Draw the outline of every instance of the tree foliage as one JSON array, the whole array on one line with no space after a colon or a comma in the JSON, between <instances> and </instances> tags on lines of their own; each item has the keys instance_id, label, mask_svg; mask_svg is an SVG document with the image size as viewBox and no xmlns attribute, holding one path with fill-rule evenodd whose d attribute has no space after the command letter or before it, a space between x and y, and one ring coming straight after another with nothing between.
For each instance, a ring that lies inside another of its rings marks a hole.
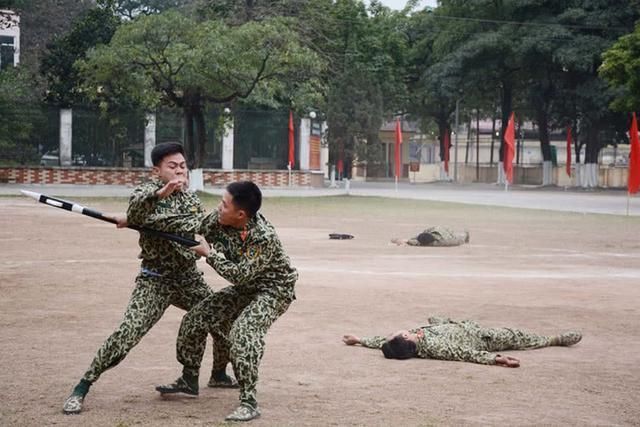
<instances>
[{"instance_id":1,"label":"tree foliage","mask_svg":"<svg viewBox=\"0 0 640 427\"><path fill-rule=\"evenodd\" d=\"M614 87L622 89L619 94L614 100L612 104L613 108L619 111L636 111L640 110L640 25L636 25L634 32L622 37L609 49L603 55L603 62L599 69L600 75L610 82Z\"/></svg>"},{"instance_id":2,"label":"tree foliage","mask_svg":"<svg viewBox=\"0 0 640 427\"><path fill-rule=\"evenodd\" d=\"M105 7L92 9L79 17L75 20L70 31L49 44L47 52L40 65L40 71L47 81L47 91L45 99L52 104L64 106L69 106L86 102L87 96L81 91L82 81L77 71L74 67L75 62L85 57L87 51L99 45L108 44L120 23L119 19L115 16L112 9Z\"/></svg>"},{"instance_id":3,"label":"tree foliage","mask_svg":"<svg viewBox=\"0 0 640 427\"><path fill-rule=\"evenodd\" d=\"M106 108L111 103L127 98L150 109L163 105L182 108L187 124L187 137L185 143L193 167L200 167L204 157L205 138L204 109L207 103L225 105L235 100L249 97L255 91L265 94L284 96L278 92L287 87L277 82L292 80L303 80L310 77L322 64L312 52L300 45L295 34L283 19L272 19L230 27L219 20L198 22L176 12L170 11L158 15L142 16L131 22L121 25L108 45L96 47L88 56L87 60L77 63L87 82L84 89Z\"/></svg>"}]
</instances>

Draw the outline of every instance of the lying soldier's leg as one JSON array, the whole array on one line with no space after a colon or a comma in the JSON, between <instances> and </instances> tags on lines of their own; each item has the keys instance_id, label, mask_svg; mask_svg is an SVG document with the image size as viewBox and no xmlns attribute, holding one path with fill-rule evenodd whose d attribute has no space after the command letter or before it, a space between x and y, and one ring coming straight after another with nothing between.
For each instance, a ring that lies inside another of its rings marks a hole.
<instances>
[{"instance_id":1,"label":"lying soldier's leg","mask_svg":"<svg viewBox=\"0 0 640 427\"><path fill-rule=\"evenodd\" d=\"M506 328L483 328L480 333L487 346L487 351L518 350L532 349L546 347L552 345L552 337L539 335L518 329Z\"/></svg>"}]
</instances>

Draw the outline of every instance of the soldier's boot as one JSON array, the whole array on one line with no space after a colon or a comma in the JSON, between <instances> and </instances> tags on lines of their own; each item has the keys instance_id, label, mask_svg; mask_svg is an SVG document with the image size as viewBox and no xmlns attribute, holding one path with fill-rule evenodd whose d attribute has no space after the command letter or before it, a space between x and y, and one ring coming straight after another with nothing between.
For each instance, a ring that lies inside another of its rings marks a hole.
<instances>
[{"instance_id":1,"label":"soldier's boot","mask_svg":"<svg viewBox=\"0 0 640 427\"><path fill-rule=\"evenodd\" d=\"M579 332L573 331L569 331L557 336L552 337L550 345L555 346L569 346L574 345L581 341L583 335Z\"/></svg>"},{"instance_id":2,"label":"soldier's boot","mask_svg":"<svg viewBox=\"0 0 640 427\"><path fill-rule=\"evenodd\" d=\"M240 404L234 411L225 418L225 421L249 421L253 419L257 418L261 415L257 405L254 407L244 403Z\"/></svg>"},{"instance_id":3,"label":"soldier's boot","mask_svg":"<svg viewBox=\"0 0 640 427\"><path fill-rule=\"evenodd\" d=\"M183 375L171 384L163 385L159 385L155 387L156 391L160 392L162 394L175 394L179 393L194 396L198 396L199 392L199 387L197 378L187 378Z\"/></svg>"},{"instance_id":4,"label":"soldier's boot","mask_svg":"<svg viewBox=\"0 0 640 427\"><path fill-rule=\"evenodd\" d=\"M226 374L225 370L223 369L218 371L212 371L211 376L208 382L207 386L211 388L239 388L239 385L236 379Z\"/></svg>"},{"instance_id":5,"label":"soldier's boot","mask_svg":"<svg viewBox=\"0 0 640 427\"><path fill-rule=\"evenodd\" d=\"M65 401L63 407L63 414L78 414L82 411L84 399L90 388L91 382L83 379L77 384L69 397Z\"/></svg>"}]
</instances>

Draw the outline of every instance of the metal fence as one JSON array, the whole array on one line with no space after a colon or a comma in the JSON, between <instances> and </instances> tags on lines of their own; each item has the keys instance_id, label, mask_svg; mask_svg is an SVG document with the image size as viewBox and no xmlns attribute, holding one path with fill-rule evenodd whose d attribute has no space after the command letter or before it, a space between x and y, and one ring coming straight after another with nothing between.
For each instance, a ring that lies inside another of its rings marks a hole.
<instances>
[{"instance_id":1,"label":"metal fence","mask_svg":"<svg viewBox=\"0 0 640 427\"><path fill-rule=\"evenodd\" d=\"M71 164L76 167L143 167L146 115L139 111L112 111L107 113L85 106L73 106L72 111L72 127ZM26 165L31 166L59 166L60 126L60 108L43 105L0 105L0 166ZM234 155L233 168L238 169L286 169L288 148L288 111L238 109L232 113L234 128ZM204 168L221 168L224 127L218 109L208 107L205 112L205 155L203 163ZM156 113L155 143L171 141L185 143L186 124L181 110L162 109Z\"/></svg>"}]
</instances>

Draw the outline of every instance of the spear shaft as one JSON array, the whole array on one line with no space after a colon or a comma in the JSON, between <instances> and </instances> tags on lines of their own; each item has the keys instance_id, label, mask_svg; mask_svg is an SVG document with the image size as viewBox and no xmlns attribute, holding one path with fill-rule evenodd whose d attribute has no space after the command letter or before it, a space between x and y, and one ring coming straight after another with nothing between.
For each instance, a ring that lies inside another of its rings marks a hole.
<instances>
[{"instance_id":1,"label":"spear shaft","mask_svg":"<svg viewBox=\"0 0 640 427\"><path fill-rule=\"evenodd\" d=\"M104 215L100 212L90 208L71 202L41 194L21 189L21 193L36 200L41 203L51 206L74 212L117 225L117 220ZM189 238L174 234L156 230L145 227L130 224L126 226L128 228L176 242L187 247L199 246L199 242Z\"/></svg>"}]
</instances>

